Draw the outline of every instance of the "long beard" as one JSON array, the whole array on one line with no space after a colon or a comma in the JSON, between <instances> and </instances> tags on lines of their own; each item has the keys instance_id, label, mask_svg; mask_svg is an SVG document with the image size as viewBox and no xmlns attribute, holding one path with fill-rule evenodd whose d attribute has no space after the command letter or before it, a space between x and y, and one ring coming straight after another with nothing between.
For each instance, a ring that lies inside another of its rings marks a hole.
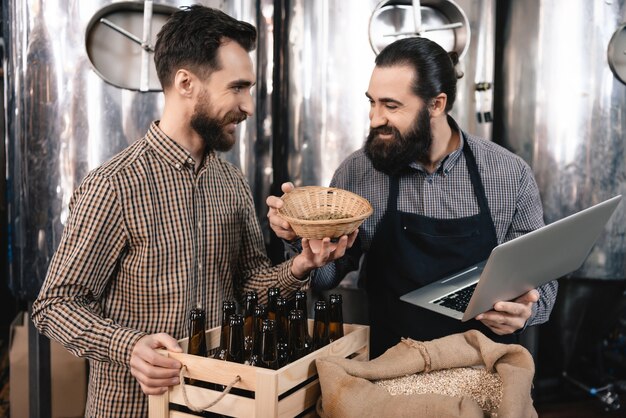
<instances>
[{"instance_id":1,"label":"long beard","mask_svg":"<svg viewBox=\"0 0 626 418\"><path fill-rule=\"evenodd\" d=\"M432 135L430 125L430 116L427 108L423 108L419 113L414 121L410 130L403 136L397 128L388 125L371 129L364 147L365 152L373 164L374 168L389 175L395 175L413 162L418 162L427 163L429 160L429 152L432 141ZM380 139L379 134L393 134L393 138L386 140Z\"/></svg>"},{"instance_id":2,"label":"long beard","mask_svg":"<svg viewBox=\"0 0 626 418\"><path fill-rule=\"evenodd\" d=\"M209 105L206 103L202 104L198 103L195 108L190 123L192 127L204 141L205 145L205 152L209 153L213 151L224 152L229 151L234 146L235 140L235 136L225 131L225 127L231 123L238 123L244 121L247 116L245 113L237 111L231 111L226 114L222 120L219 120L210 116L208 111Z\"/></svg>"}]
</instances>

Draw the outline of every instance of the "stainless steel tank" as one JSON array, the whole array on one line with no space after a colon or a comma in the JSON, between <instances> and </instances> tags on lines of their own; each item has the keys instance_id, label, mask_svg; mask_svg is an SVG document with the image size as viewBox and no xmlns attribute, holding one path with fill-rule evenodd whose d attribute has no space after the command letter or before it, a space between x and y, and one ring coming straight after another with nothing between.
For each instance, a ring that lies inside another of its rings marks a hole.
<instances>
[{"instance_id":1,"label":"stainless steel tank","mask_svg":"<svg viewBox=\"0 0 626 418\"><path fill-rule=\"evenodd\" d=\"M626 0L591 1L583 0L527 0L502 2L506 6L502 73L503 87L503 143L525 158L533 168L542 196L546 222L551 222L618 194L626 195L626 86L611 70L619 69L625 52L623 47L614 59L610 53L610 44L615 34L622 33L626 19ZM570 276L579 278L626 279L626 203L622 203L582 268Z\"/></svg>"},{"instance_id":2,"label":"stainless steel tank","mask_svg":"<svg viewBox=\"0 0 626 418\"><path fill-rule=\"evenodd\" d=\"M421 35L432 39L448 50L456 50L462 55L459 69L465 73L459 81L457 98L452 113L465 130L491 139L493 66L494 60L495 13L493 0L427 0L417 1L341 0L290 0L285 19L287 25L284 69L280 87L285 93L287 156L284 169L289 179L300 185L327 185L334 171L344 158L363 144L369 129L368 113L369 105L364 95L368 85L377 50L392 40L407 36L414 36L414 6L420 9L419 17L424 31ZM456 23L455 28L436 31L432 29Z\"/></svg>"},{"instance_id":3,"label":"stainless steel tank","mask_svg":"<svg viewBox=\"0 0 626 418\"><path fill-rule=\"evenodd\" d=\"M158 30L171 11L180 6L198 3L221 9L235 17L256 24L258 4L263 2L241 0L225 1L210 0L192 1L163 0L155 1L80 1L8 0L3 2L3 19L5 43L5 83L8 205L9 217L9 243L10 287L19 299L34 300L45 276L49 261L57 246L67 217L70 196L87 172L104 162L144 134L151 121L159 117L163 103L154 72L152 55L129 37L105 24L100 19L104 19L153 45ZM253 117L238 131L239 140L236 146L226 157L244 170L253 185L257 179L256 139L268 137L257 125L257 120L264 120L265 107L259 107L261 118ZM259 31L259 49L253 54L262 71L267 71L267 60L256 58L265 54L267 31ZM259 84L259 91L267 92L263 78Z\"/></svg>"},{"instance_id":4,"label":"stainless steel tank","mask_svg":"<svg viewBox=\"0 0 626 418\"><path fill-rule=\"evenodd\" d=\"M454 49L462 55L459 68L465 75L458 82L457 98L452 114L466 131L491 139L492 126L495 26L494 0L424 0L420 2L409 0L391 1L369 0L282 0L284 12L276 36L283 39L280 50L275 51L278 76L274 78L274 88L280 91L280 109L274 109L274 193L279 192L275 185L288 179L299 185L328 185L336 168L349 154L362 146L369 131L369 103L365 96L376 55L375 50L389 40L414 35L415 25L415 6L419 2L421 28L428 29L461 22L463 27L438 31L424 30L422 35L440 43L446 50ZM329 293L341 293L344 298L344 320L355 323L368 323L367 300L362 289L356 289L356 281L353 274L342 282L339 289L334 289ZM313 298L325 297L325 292L315 292Z\"/></svg>"}]
</instances>

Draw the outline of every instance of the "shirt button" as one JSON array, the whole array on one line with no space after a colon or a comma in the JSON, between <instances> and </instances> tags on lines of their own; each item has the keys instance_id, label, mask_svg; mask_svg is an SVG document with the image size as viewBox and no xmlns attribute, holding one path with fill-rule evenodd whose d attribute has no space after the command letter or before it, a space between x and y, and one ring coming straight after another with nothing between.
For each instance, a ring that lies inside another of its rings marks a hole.
<instances>
[{"instance_id":1,"label":"shirt button","mask_svg":"<svg viewBox=\"0 0 626 418\"><path fill-rule=\"evenodd\" d=\"M192 158L188 158L187 162L190 164L194 164L194 160Z\"/></svg>"},{"instance_id":2,"label":"shirt button","mask_svg":"<svg viewBox=\"0 0 626 418\"><path fill-rule=\"evenodd\" d=\"M176 169L180 170L181 169L181 165L180 163L176 163L175 165Z\"/></svg>"}]
</instances>

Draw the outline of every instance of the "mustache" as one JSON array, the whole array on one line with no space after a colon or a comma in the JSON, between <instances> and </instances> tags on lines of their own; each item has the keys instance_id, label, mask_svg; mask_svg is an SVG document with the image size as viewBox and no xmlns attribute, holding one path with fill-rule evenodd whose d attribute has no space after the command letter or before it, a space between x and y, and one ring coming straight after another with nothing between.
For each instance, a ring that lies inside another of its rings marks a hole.
<instances>
[{"instance_id":1,"label":"mustache","mask_svg":"<svg viewBox=\"0 0 626 418\"><path fill-rule=\"evenodd\" d=\"M373 136L381 134L384 135L389 135L394 133L394 128L388 125L384 125L386 126L382 126L370 129L370 135Z\"/></svg>"},{"instance_id":2,"label":"mustache","mask_svg":"<svg viewBox=\"0 0 626 418\"><path fill-rule=\"evenodd\" d=\"M230 112L228 113L227 113L222 121L222 125L227 125L231 123L239 124L247 119L247 115L245 113L241 112Z\"/></svg>"}]
</instances>

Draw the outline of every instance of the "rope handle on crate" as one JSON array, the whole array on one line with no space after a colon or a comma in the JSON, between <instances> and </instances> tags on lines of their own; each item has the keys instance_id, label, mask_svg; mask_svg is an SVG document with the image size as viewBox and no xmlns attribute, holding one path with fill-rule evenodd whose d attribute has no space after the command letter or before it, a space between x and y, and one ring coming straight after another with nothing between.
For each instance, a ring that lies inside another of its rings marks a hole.
<instances>
[{"instance_id":1,"label":"rope handle on crate","mask_svg":"<svg viewBox=\"0 0 626 418\"><path fill-rule=\"evenodd\" d=\"M198 406L191 403L189 399L187 394L185 381L184 377L184 373L187 369L186 365L183 365L179 372L180 383L182 390L183 396L186 406L195 412L201 412L212 407L220 401L225 395L229 393L233 386L241 380L241 378L238 374L235 378L223 391L217 398L205 406Z\"/></svg>"}]
</instances>

